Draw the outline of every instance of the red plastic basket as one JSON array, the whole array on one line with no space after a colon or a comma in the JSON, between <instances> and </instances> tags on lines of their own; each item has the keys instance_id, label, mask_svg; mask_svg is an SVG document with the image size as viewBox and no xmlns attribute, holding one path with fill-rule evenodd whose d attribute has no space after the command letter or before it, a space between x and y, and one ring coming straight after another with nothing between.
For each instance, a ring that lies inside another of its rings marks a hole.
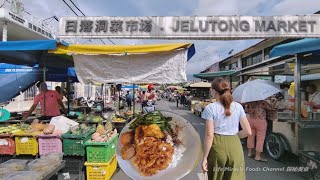
<instances>
[{"instance_id":1,"label":"red plastic basket","mask_svg":"<svg viewBox=\"0 0 320 180\"><path fill-rule=\"evenodd\" d=\"M15 141L13 136L9 135L0 135L0 141L5 142L6 145L0 145L0 154L3 155L14 155L16 151L15 150Z\"/></svg>"},{"instance_id":2,"label":"red plastic basket","mask_svg":"<svg viewBox=\"0 0 320 180\"><path fill-rule=\"evenodd\" d=\"M47 135L41 134L43 135L38 135L39 153L40 156L54 153L62 153L62 141L60 136L54 135Z\"/></svg>"}]
</instances>

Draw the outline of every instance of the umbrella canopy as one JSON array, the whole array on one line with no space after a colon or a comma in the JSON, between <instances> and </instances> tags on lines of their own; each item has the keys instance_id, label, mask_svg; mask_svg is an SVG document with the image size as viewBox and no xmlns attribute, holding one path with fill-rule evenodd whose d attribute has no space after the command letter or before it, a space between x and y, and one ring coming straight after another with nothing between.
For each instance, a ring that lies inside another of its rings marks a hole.
<instances>
[{"instance_id":1,"label":"umbrella canopy","mask_svg":"<svg viewBox=\"0 0 320 180\"><path fill-rule=\"evenodd\" d=\"M264 100L275 94L279 92L281 92L279 85L270 81L262 80L254 80L245 83L237 87L233 92L233 96L235 101L240 103L244 103L257 101Z\"/></svg>"}]
</instances>

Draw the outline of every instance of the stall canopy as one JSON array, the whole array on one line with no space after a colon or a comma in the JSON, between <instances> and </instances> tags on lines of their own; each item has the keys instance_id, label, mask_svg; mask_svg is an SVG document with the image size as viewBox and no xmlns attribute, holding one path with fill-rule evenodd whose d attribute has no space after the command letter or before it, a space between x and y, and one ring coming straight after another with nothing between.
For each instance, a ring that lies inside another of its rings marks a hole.
<instances>
[{"instance_id":1,"label":"stall canopy","mask_svg":"<svg viewBox=\"0 0 320 180\"><path fill-rule=\"evenodd\" d=\"M1 63L0 64L0 87L1 91L0 96L0 102L8 101L16 96L21 92L26 90L37 82L42 80L43 70L44 69L37 66L32 67L26 66ZM46 80L48 81L61 82L65 82L69 80L77 83L77 78L73 68L66 69L56 68L47 68L46 76Z\"/></svg>"},{"instance_id":2,"label":"stall canopy","mask_svg":"<svg viewBox=\"0 0 320 180\"><path fill-rule=\"evenodd\" d=\"M191 84L187 87L194 88L211 88L211 83L205 82L198 82L196 83Z\"/></svg>"},{"instance_id":3,"label":"stall canopy","mask_svg":"<svg viewBox=\"0 0 320 180\"><path fill-rule=\"evenodd\" d=\"M56 50L58 42L54 40L30 40L28 41L12 41L0 42L0 52L1 62L4 63L33 66L39 64L40 66L53 67L64 68L69 67L73 67L73 62L72 58L68 56L64 56L53 54L48 53L48 50Z\"/></svg>"},{"instance_id":4,"label":"stall canopy","mask_svg":"<svg viewBox=\"0 0 320 180\"><path fill-rule=\"evenodd\" d=\"M237 74L238 72L233 70L230 70L226 71L221 71L206 73L193 74L193 77L207 80L212 80L218 77L229 76Z\"/></svg>"},{"instance_id":5,"label":"stall canopy","mask_svg":"<svg viewBox=\"0 0 320 180\"><path fill-rule=\"evenodd\" d=\"M73 67L73 62L72 57L53 54L49 54L47 50L53 50L57 48L57 41L53 40L33 40L29 41L14 41L0 42L0 55L1 59L0 68L0 87L1 89L0 102L7 101L19 94L20 92L25 90L32 86L35 82L42 80L43 70L46 66L46 80L49 81L66 82L68 78L72 81L76 82L77 80Z\"/></svg>"},{"instance_id":6,"label":"stall canopy","mask_svg":"<svg viewBox=\"0 0 320 180\"><path fill-rule=\"evenodd\" d=\"M315 55L320 55L320 39L318 38L307 38L303 39L295 41L289 43L283 44L276 46L271 50L270 55L271 58L274 57L290 55L299 54L307 54L311 53Z\"/></svg>"},{"instance_id":7,"label":"stall canopy","mask_svg":"<svg viewBox=\"0 0 320 180\"><path fill-rule=\"evenodd\" d=\"M185 71L187 62L195 53L195 49L193 44L158 44L154 45L133 45L129 46L125 45L72 45L66 46L62 45L58 45L57 49L49 52L51 53L63 55L63 54L72 55L73 57L75 67L79 81L83 83L93 83L97 82L104 83L114 82L121 83L146 83L150 82L155 83L175 83L184 82L187 80Z\"/></svg>"}]
</instances>

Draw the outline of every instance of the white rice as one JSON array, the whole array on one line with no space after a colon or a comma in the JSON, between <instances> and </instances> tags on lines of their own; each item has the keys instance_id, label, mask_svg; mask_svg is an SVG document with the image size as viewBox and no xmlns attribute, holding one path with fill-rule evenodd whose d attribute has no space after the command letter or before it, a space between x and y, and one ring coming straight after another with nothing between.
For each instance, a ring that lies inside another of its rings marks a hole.
<instances>
[{"instance_id":1,"label":"white rice","mask_svg":"<svg viewBox=\"0 0 320 180\"><path fill-rule=\"evenodd\" d=\"M184 153L186 149L182 144L178 146L175 146L173 142L172 137L169 135L168 134L166 141L168 143L174 147L174 152L171 163L170 162L169 167L176 167L178 163L179 159L180 161L183 156L183 152Z\"/></svg>"},{"instance_id":2,"label":"white rice","mask_svg":"<svg viewBox=\"0 0 320 180\"><path fill-rule=\"evenodd\" d=\"M174 152L171 163L170 162L169 167L176 167L178 163L179 159L180 161L183 156L183 152L184 153L186 149L183 145L179 145L178 148L176 145L174 148Z\"/></svg>"}]
</instances>

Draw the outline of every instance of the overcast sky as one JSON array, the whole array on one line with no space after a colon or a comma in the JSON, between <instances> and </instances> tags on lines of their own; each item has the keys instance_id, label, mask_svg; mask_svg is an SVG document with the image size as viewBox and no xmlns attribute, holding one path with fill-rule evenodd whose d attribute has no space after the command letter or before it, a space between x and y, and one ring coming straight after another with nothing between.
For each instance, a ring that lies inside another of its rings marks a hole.
<instances>
[{"instance_id":1,"label":"overcast sky","mask_svg":"<svg viewBox=\"0 0 320 180\"><path fill-rule=\"evenodd\" d=\"M295 15L312 14L320 9L320 0L72 0L86 16L189 16L196 15L200 16L217 15L260 15L264 16L273 15ZM196 54L188 63L187 71L188 79L192 74L197 73L220 59L227 57L229 51L233 48L235 53L254 44L260 40L241 40L236 41L191 41L195 44L196 50ZM62 0L21 0L25 6L25 10L35 16L41 19L45 19L54 15L60 18L64 16L76 16ZM162 40L112 40L117 44L129 44L158 43L169 42ZM81 14L72 4L69 0L65 0L80 16ZM58 27L58 23L51 20L51 25ZM172 39L171 43L178 42ZM111 43L107 40L103 40L109 44ZM101 43L98 40L93 43Z\"/></svg>"}]
</instances>

